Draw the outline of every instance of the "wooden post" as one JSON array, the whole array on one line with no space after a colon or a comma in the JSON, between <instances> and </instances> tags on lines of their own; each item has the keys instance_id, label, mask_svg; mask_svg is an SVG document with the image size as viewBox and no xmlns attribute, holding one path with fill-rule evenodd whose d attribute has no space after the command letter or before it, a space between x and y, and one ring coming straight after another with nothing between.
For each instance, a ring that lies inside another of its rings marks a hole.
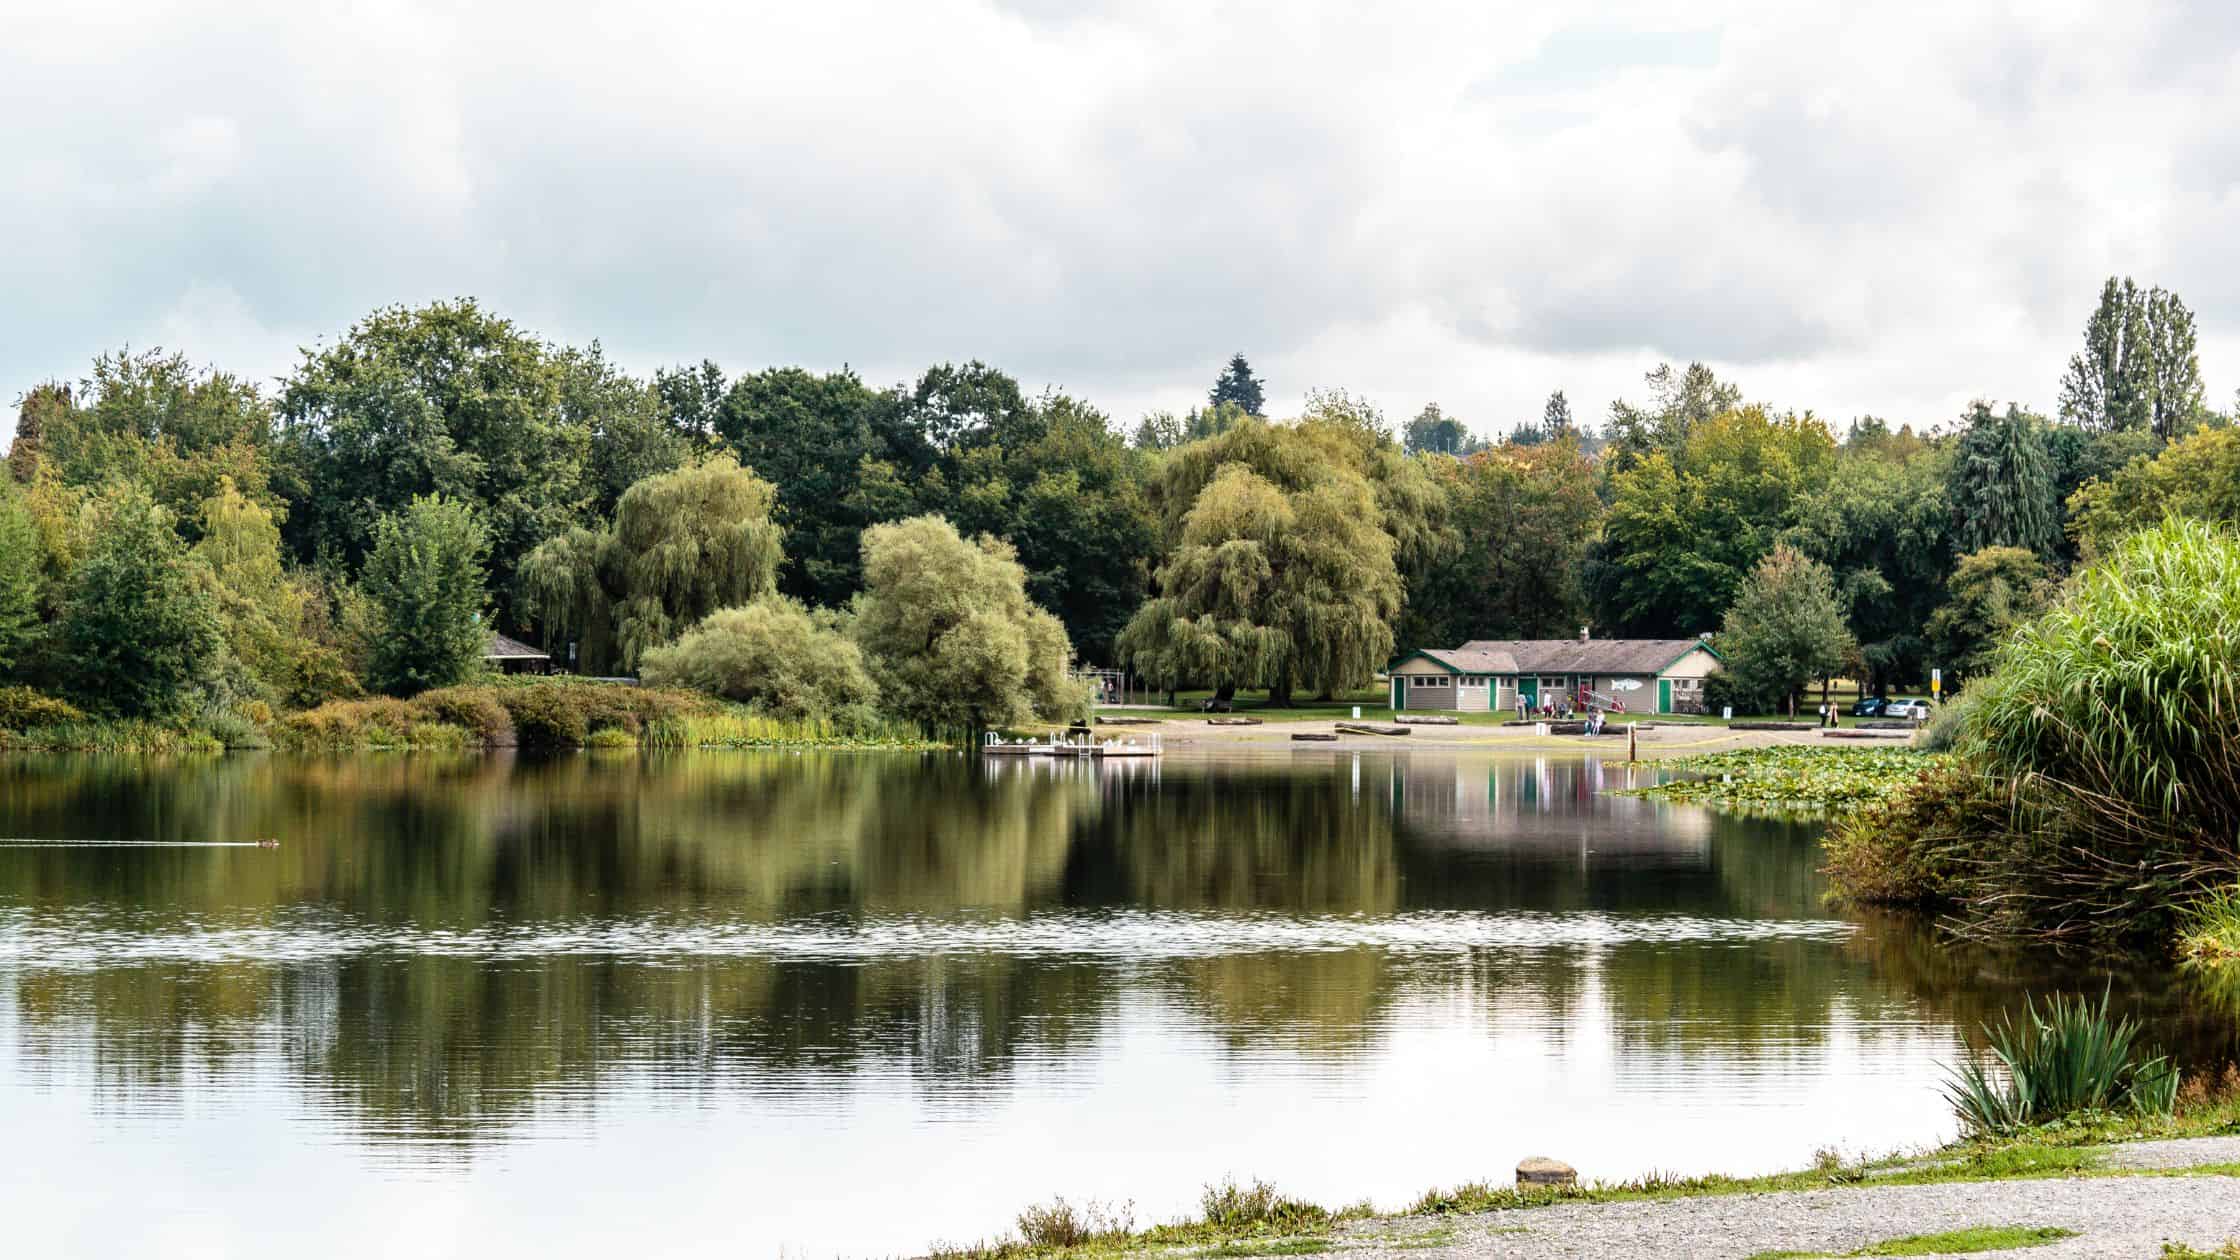
<instances>
[{"instance_id":1,"label":"wooden post","mask_svg":"<svg viewBox=\"0 0 2240 1260\"><path fill-rule=\"evenodd\" d=\"M1629 752L1628 761L1633 762L1638 760L1638 722L1633 722L1628 725Z\"/></svg>"}]
</instances>

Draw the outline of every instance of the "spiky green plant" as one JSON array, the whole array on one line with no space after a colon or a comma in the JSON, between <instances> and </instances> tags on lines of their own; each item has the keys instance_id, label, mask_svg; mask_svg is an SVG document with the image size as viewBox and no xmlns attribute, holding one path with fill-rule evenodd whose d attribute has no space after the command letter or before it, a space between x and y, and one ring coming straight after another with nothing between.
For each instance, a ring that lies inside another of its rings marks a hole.
<instances>
[{"instance_id":1,"label":"spiky green plant","mask_svg":"<svg viewBox=\"0 0 2240 1260\"><path fill-rule=\"evenodd\" d=\"M1965 1126L1976 1134L2001 1135L2078 1112L2131 1110L2143 1114L2167 1114L2175 1105L2179 1074L2166 1056L2148 1054L2139 1042L2139 1027L2127 1017L2112 1016L2106 993L2096 1004L2079 997L2056 995L2041 1005L2028 999L2019 1020L2010 1012L1983 1028L1990 1045L1990 1057L1974 1057L1949 1070L1947 1095Z\"/></svg>"}]
</instances>

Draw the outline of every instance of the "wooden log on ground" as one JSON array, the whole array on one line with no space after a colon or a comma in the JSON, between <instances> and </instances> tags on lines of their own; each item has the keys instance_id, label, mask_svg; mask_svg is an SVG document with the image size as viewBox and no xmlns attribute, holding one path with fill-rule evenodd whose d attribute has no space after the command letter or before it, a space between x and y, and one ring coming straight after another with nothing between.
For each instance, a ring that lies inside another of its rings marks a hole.
<instances>
[{"instance_id":1,"label":"wooden log on ground","mask_svg":"<svg viewBox=\"0 0 2240 1260\"><path fill-rule=\"evenodd\" d=\"M1402 714L1394 716L1394 722L1409 725L1459 725L1459 719L1455 716Z\"/></svg>"},{"instance_id":2,"label":"wooden log on ground","mask_svg":"<svg viewBox=\"0 0 2240 1260\"><path fill-rule=\"evenodd\" d=\"M1098 725L1133 726L1141 726L1163 724L1164 719L1146 717L1124 716L1108 716L1098 715L1095 720Z\"/></svg>"},{"instance_id":3,"label":"wooden log on ground","mask_svg":"<svg viewBox=\"0 0 2240 1260\"><path fill-rule=\"evenodd\" d=\"M1344 733L1368 734L1386 736L1405 736L1410 734L1410 728L1403 726L1383 726L1365 723L1356 723L1347 722L1336 724L1335 730Z\"/></svg>"},{"instance_id":4,"label":"wooden log on ground","mask_svg":"<svg viewBox=\"0 0 2240 1260\"><path fill-rule=\"evenodd\" d=\"M1738 731L1809 731L1820 729L1817 723L1808 722L1748 721L1734 721L1728 724L1728 729Z\"/></svg>"},{"instance_id":5,"label":"wooden log on ground","mask_svg":"<svg viewBox=\"0 0 2240 1260\"><path fill-rule=\"evenodd\" d=\"M1338 736L1334 733L1312 732L1293 732L1290 736L1290 740L1302 742L1336 742Z\"/></svg>"},{"instance_id":6,"label":"wooden log on ground","mask_svg":"<svg viewBox=\"0 0 2240 1260\"><path fill-rule=\"evenodd\" d=\"M1822 731L1823 737L1835 739L1911 739L1912 732L1908 730L1847 728L1830 728Z\"/></svg>"},{"instance_id":7,"label":"wooden log on ground","mask_svg":"<svg viewBox=\"0 0 2240 1260\"><path fill-rule=\"evenodd\" d=\"M1243 716L1229 716L1225 717L1214 717L1205 719L1206 724L1217 726L1253 726L1262 724L1263 720L1255 717Z\"/></svg>"}]
</instances>

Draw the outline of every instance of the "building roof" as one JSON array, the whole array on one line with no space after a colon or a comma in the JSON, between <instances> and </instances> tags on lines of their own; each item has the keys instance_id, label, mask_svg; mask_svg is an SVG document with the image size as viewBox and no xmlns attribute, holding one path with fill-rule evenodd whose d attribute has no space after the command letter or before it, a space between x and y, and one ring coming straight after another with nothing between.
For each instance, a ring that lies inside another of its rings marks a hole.
<instances>
[{"instance_id":1,"label":"building roof","mask_svg":"<svg viewBox=\"0 0 2240 1260\"><path fill-rule=\"evenodd\" d=\"M1658 674L1698 647L1718 656L1702 639L1627 639L1476 641L1465 643L1458 653L1508 656L1516 662L1512 672L1583 674Z\"/></svg>"},{"instance_id":2,"label":"building roof","mask_svg":"<svg viewBox=\"0 0 2240 1260\"><path fill-rule=\"evenodd\" d=\"M1453 672L1463 674L1513 674L1519 672L1518 661L1506 651L1480 650L1482 645L1472 644L1460 649L1422 649L1409 655L1422 657L1444 666Z\"/></svg>"},{"instance_id":3,"label":"building roof","mask_svg":"<svg viewBox=\"0 0 2240 1260\"><path fill-rule=\"evenodd\" d=\"M549 654L507 636L493 632L489 635L483 660L550 660Z\"/></svg>"}]
</instances>

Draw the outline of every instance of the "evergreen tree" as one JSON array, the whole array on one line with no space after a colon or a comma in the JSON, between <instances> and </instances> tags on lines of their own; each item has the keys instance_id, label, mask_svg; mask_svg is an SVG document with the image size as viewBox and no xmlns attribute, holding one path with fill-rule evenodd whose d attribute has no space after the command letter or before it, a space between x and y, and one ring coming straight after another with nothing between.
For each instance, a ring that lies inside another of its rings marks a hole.
<instances>
[{"instance_id":1,"label":"evergreen tree","mask_svg":"<svg viewBox=\"0 0 2240 1260\"><path fill-rule=\"evenodd\" d=\"M2203 388L2199 370L2193 314L2175 294L2158 287L2141 291L2129 277L2107 279L2097 305L2084 327L2085 348L2072 358L2062 384L2062 418L2095 431L2146 431L2167 442L2193 426L2203 410Z\"/></svg>"},{"instance_id":2,"label":"evergreen tree","mask_svg":"<svg viewBox=\"0 0 2240 1260\"><path fill-rule=\"evenodd\" d=\"M1566 435L1576 436L1576 428L1569 403L1564 392L1560 389L1553 391L1545 403L1541 427L1549 441L1559 440Z\"/></svg>"},{"instance_id":3,"label":"evergreen tree","mask_svg":"<svg viewBox=\"0 0 2240 1260\"><path fill-rule=\"evenodd\" d=\"M2041 419L2010 404L2003 414L1994 413L1988 403L1979 400L1972 404L1956 443L1949 478L1949 499L1955 519L1954 546L1961 555L1991 547L2021 547L2051 557L2061 541L2061 527L2053 477Z\"/></svg>"},{"instance_id":4,"label":"evergreen tree","mask_svg":"<svg viewBox=\"0 0 2240 1260\"><path fill-rule=\"evenodd\" d=\"M1264 398L1263 383L1253 374L1247 358L1241 352L1234 355L1212 389L1209 393L1209 404L1218 410L1223 404L1233 404L1239 407L1248 415L1258 416L1264 414Z\"/></svg>"},{"instance_id":5,"label":"evergreen tree","mask_svg":"<svg viewBox=\"0 0 2240 1260\"><path fill-rule=\"evenodd\" d=\"M171 514L135 483L116 483L92 506L96 518L89 550L72 575L61 627L63 659L72 698L95 712L124 717L166 717L178 712L223 649L216 603L176 532Z\"/></svg>"},{"instance_id":6,"label":"evergreen tree","mask_svg":"<svg viewBox=\"0 0 2240 1260\"><path fill-rule=\"evenodd\" d=\"M374 637L369 646L370 682L381 691L404 695L463 682L478 670L489 636L482 617L487 599L485 564L489 549L488 532L465 503L436 496L418 496L402 511L383 516L373 530L374 542L361 583L375 610Z\"/></svg>"},{"instance_id":7,"label":"evergreen tree","mask_svg":"<svg viewBox=\"0 0 2240 1260\"><path fill-rule=\"evenodd\" d=\"M1725 617L1717 644L1726 662L1727 686L1747 709L1767 709L1784 704L1794 714L1796 694L1810 681L1833 676L1855 646L1845 623L1830 570L1786 544L1777 546L1754 568Z\"/></svg>"}]
</instances>

